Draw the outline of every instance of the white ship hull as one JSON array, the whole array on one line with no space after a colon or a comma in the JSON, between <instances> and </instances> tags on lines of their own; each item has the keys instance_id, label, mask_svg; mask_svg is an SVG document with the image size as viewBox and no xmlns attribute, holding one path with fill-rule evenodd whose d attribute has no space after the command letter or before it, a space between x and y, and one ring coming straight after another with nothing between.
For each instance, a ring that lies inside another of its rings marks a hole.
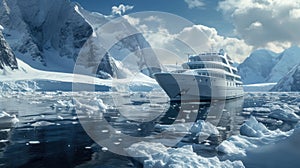
<instances>
[{"instance_id":1,"label":"white ship hull","mask_svg":"<svg viewBox=\"0 0 300 168\"><path fill-rule=\"evenodd\" d=\"M154 75L157 81L162 88L167 94L170 98L171 101L198 101L196 102L205 101L231 99L241 97L245 94L244 93L242 86L234 86L234 84L228 87L228 81L224 78L217 78L205 76L185 74L175 73L158 73Z\"/></svg>"}]
</instances>

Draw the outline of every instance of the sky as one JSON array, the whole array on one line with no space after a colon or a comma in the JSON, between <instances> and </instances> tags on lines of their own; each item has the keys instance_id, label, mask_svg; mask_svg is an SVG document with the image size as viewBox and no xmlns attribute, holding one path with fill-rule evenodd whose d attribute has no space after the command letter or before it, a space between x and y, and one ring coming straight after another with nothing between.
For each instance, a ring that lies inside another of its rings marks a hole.
<instances>
[{"instance_id":1,"label":"sky","mask_svg":"<svg viewBox=\"0 0 300 168\"><path fill-rule=\"evenodd\" d=\"M176 52L174 48L175 44L180 41L186 44L196 52L203 52L211 48L224 48L236 62L242 62L253 50L260 49L268 49L278 53L292 46L300 44L300 33L298 32L300 27L300 1L290 0L189 0L115 0L71 0L78 2L84 9L101 13L105 15L123 16L133 23L140 31L144 32L146 38L152 47L156 48L169 50L173 46L172 52ZM142 19L135 15L136 12L159 11L169 13L174 15L173 19L178 21L168 22L168 17L154 14ZM188 22L193 24L182 24ZM147 23L145 20L152 21Z\"/></svg>"},{"instance_id":2,"label":"sky","mask_svg":"<svg viewBox=\"0 0 300 168\"><path fill-rule=\"evenodd\" d=\"M77 2L81 5L81 6L90 11L95 11L101 13L105 15L110 15L112 11L112 6L118 6L121 4L132 6L134 8L125 13L130 13L148 11L159 11L171 13L185 18L196 24L202 24L211 27L217 28L220 32L220 34L228 34L232 33L233 25L224 18L221 11L217 9L219 0L207 0L203 1L197 0L126 0L128 1L120 0L71 0ZM195 2L202 2L200 3L187 3L188 1Z\"/></svg>"}]
</instances>

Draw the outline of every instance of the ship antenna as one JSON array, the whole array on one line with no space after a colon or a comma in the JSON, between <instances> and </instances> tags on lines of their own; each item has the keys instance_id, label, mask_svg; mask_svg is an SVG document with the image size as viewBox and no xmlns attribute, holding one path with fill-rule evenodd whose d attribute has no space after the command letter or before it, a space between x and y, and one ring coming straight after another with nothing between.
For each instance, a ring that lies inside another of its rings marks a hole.
<instances>
[{"instance_id":1,"label":"ship antenna","mask_svg":"<svg viewBox=\"0 0 300 168\"><path fill-rule=\"evenodd\" d=\"M212 43L211 47L211 51L213 54L214 50L214 45Z\"/></svg>"},{"instance_id":2,"label":"ship antenna","mask_svg":"<svg viewBox=\"0 0 300 168\"><path fill-rule=\"evenodd\" d=\"M185 53L187 56L187 62L189 62L189 57L193 54L191 53Z\"/></svg>"}]
</instances>

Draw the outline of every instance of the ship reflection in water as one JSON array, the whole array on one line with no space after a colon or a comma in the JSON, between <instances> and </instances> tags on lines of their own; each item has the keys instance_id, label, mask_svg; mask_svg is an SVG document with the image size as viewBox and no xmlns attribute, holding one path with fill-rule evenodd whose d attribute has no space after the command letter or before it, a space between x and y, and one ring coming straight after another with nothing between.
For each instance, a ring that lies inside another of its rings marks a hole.
<instances>
[{"instance_id":1,"label":"ship reflection in water","mask_svg":"<svg viewBox=\"0 0 300 168\"><path fill-rule=\"evenodd\" d=\"M189 103L185 102L185 103L172 102L169 108L164 115L160 119L160 124L174 124L178 120L184 122L196 122L202 120L211 124L217 128L219 133L217 136L212 133L209 137L202 138L198 138L194 137L195 133L186 136L182 141L186 141L189 143L203 143L209 140L212 144L216 145L230 136L234 134L239 134L239 129L245 118L239 114L243 108L244 100L242 96L241 98L231 99L222 101L222 100L213 101L208 103L209 102L201 103Z\"/></svg>"},{"instance_id":2,"label":"ship reflection in water","mask_svg":"<svg viewBox=\"0 0 300 168\"><path fill-rule=\"evenodd\" d=\"M64 106L62 105L58 106L57 102L72 100L72 96L65 93L58 95L47 95L40 98L32 93L32 95L18 95L4 98L0 98L0 110L12 116L15 114L19 121L17 124L12 123L12 117L1 117L0 132L0 166L7 167L97 167L137 167L142 166L137 163L132 158L119 155L110 152L105 148L100 146L89 137L78 120L77 109L68 105ZM244 99L239 99L227 100L223 102L219 101L204 104L200 103L163 103L159 105L154 105L146 101L140 103L128 101L118 108L125 107L135 109L144 109L144 111L133 112L130 116L135 116L136 120L128 120L124 114L117 108L108 110L99 120L105 120L121 132L125 134L139 137L146 136L157 138L156 135L163 131L160 126L176 125L184 123L195 122L198 120L205 120L218 128L220 135L215 136L211 135L202 141L193 133L187 133L182 138L181 143L204 143L209 141L211 145L217 144L232 134L236 134L244 118L238 114L242 111ZM142 122L144 117L148 115L152 115L156 112L154 119L150 121ZM105 103L110 101L107 96L99 95ZM106 130L105 126L98 125L97 129L102 130ZM144 105L149 108L139 108ZM166 135L160 138L172 137ZM83 95L82 99L87 99ZM144 112L144 116L139 114ZM157 110L161 107L161 111ZM168 132L172 134L175 132Z\"/></svg>"}]
</instances>

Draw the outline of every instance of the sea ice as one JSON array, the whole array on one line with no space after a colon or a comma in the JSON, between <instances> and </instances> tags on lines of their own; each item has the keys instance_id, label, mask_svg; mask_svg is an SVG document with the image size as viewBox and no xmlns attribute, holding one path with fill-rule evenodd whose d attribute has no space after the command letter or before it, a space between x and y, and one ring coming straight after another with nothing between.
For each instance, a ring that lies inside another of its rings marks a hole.
<instances>
[{"instance_id":1,"label":"sea ice","mask_svg":"<svg viewBox=\"0 0 300 168\"><path fill-rule=\"evenodd\" d=\"M0 127L6 127L12 124L16 124L20 121L19 120L15 114L8 114L7 112L3 111L1 112L0 113Z\"/></svg>"},{"instance_id":2,"label":"sea ice","mask_svg":"<svg viewBox=\"0 0 300 168\"><path fill-rule=\"evenodd\" d=\"M222 142L219 146L216 147L217 152L218 151L226 154L226 158L235 159L240 159L247 156L247 152L252 151L262 146L275 143L281 140L285 139L293 133L293 131L283 132L279 130L271 131L267 129L264 125L256 120L255 117L251 116L250 119L245 122L241 127L240 131L241 135L235 135Z\"/></svg>"},{"instance_id":3,"label":"sea ice","mask_svg":"<svg viewBox=\"0 0 300 168\"><path fill-rule=\"evenodd\" d=\"M176 168L187 167L222 167L231 168L236 167L240 168L245 167L241 161L232 161L234 162L228 160L224 161L220 161L217 157L206 158L196 154L193 150L193 148L191 145L187 145L180 148L174 148L166 147L159 143L142 142L131 145L127 150L128 153L133 156L141 156L135 159L139 160L143 164L145 168L162 167L172 167Z\"/></svg>"},{"instance_id":4,"label":"sea ice","mask_svg":"<svg viewBox=\"0 0 300 168\"><path fill-rule=\"evenodd\" d=\"M199 120L194 123L178 123L170 125L166 125L158 124L155 125L155 129L159 131L166 131L174 133L183 133L187 134L188 133L193 133L197 135L195 136L200 136L200 135L204 136L208 136L212 134L218 135L219 133L217 127L206 121L202 120Z\"/></svg>"},{"instance_id":5,"label":"sea ice","mask_svg":"<svg viewBox=\"0 0 300 168\"><path fill-rule=\"evenodd\" d=\"M300 118L299 117L299 116L295 114L293 110L289 109L285 109L280 108L276 109L272 110L272 111L269 115L269 117L285 121L294 122L298 122Z\"/></svg>"},{"instance_id":6,"label":"sea ice","mask_svg":"<svg viewBox=\"0 0 300 168\"><path fill-rule=\"evenodd\" d=\"M36 122L30 125L34 127L47 126L54 125L56 124L51 122L45 121L39 121L37 122Z\"/></svg>"}]
</instances>

